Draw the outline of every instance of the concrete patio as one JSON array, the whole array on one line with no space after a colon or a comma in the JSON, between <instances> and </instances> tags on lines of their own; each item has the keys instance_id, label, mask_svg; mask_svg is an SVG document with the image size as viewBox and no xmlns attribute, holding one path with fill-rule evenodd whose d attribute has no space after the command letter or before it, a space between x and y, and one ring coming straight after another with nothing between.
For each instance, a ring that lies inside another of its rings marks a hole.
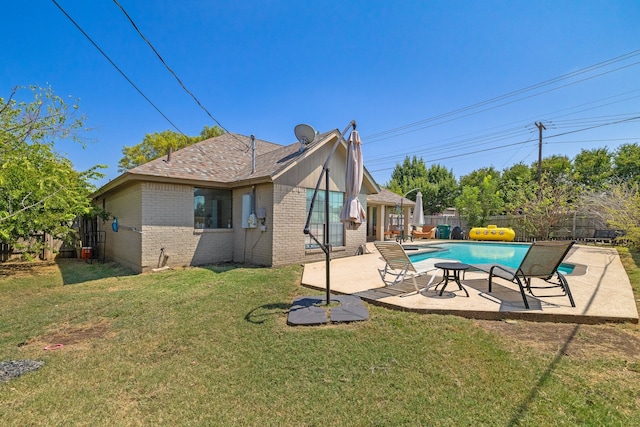
<instances>
[{"instance_id":1,"label":"concrete patio","mask_svg":"<svg viewBox=\"0 0 640 427\"><path fill-rule=\"evenodd\" d=\"M332 293L358 296L369 303L394 309L424 313L448 314L477 319L518 319L535 321L581 323L590 324L609 322L625 322L638 323L638 312L635 298L628 278L615 248L599 246L575 245L564 261L587 268L576 268L574 274L566 276L576 304L573 308L567 297L559 294L558 289L536 291L536 297L527 294L530 309L525 309L521 295L516 285L501 279L495 279L492 293L488 293L488 274L476 271L468 271L462 283L469 293L469 298L454 285L449 285L441 297L432 288L417 294L410 280L393 286L385 286L377 270L386 266L373 244L369 243L367 247L371 253L363 255L331 260L330 270L330 289ZM305 264L302 280L302 286L326 291L325 261ZM418 278L418 285L426 286L433 271Z\"/></svg>"}]
</instances>

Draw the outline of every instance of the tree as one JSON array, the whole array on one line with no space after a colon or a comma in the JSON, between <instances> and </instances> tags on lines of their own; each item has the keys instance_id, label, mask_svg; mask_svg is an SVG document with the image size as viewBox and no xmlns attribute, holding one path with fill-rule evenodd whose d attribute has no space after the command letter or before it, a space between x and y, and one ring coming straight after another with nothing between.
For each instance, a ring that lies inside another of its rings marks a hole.
<instances>
[{"instance_id":1,"label":"tree","mask_svg":"<svg viewBox=\"0 0 640 427\"><path fill-rule=\"evenodd\" d=\"M460 178L460 187L468 186L475 187L481 187L486 176L491 176L494 181L499 183L501 177L499 172L492 166L490 167L485 167L475 170L468 174Z\"/></svg>"},{"instance_id":2,"label":"tree","mask_svg":"<svg viewBox=\"0 0 640 427\"><path fill-rule=\"evenodd\" d=\"M425 212L429 215L440 213L450 207L454 206L455 199L459 193L458 184L455 176L452 171L438 164L434 164L427 170L427 184L423 191L423 201Z\"/></svg>"},{"instance_id":3,"label":"tree","mask_svg":"<svg viewBox=\"0 0 640 427\"><path fill-rule=\"evenodd\" d=\"M625 181L632 180L640 183L640 146L637 142L633 144L622 144L616 151L613 159L614 167L614 173L617 178Z\"/></svg>"},{"instance_id":4,"label":"tree","mask_svg":"<svg viewBox=\"0 0 640 427\"><path fill-rule=\"evenodd\" d=\"M487 222L490 216L501 212L503 208L503 201L499 189L499 180L495 179L491 174L487 174L483 179L480 185L466 185L462 187L462 192L460 196L456 198L455 203L459 214L466 222L470 227L487 225Z\"/></svg>"},{"instance_id":5,"label":"tree","mask_svg":"<svg viewBox=\"0 0 640 427\"><path fill-rule=\"evenodd\" d=\"M414 188L420 188L426 184L427 176L427 171L426 166L423 160L416 157L411 158L407 156L404 160L402 165L396 165L389 181L386 186L389 190L399 194L404 194ZM408 197L415 201L415 195L411 194Z\"/></svg>"},{"instance_id":6,"label":"tree","mask_svg":"<svg viewBox=\"0 0 640 427\"><path fill-rule=\"evenodd\" d=\"M514 198L509 205L509 209L519 214L526 232L531 236L542 239L550 238L551 230L570 214L574 208L575 188L569 183L560 181L552 182L552 174L543 175L540 187L537 183L523 188L521 192L514 194Z\"/></svg>"},{"instance_id":7,"label":"tree","mask_svg":"<svg viewBox=\"0 0 640 427\"><path fill-rule=\"evenodd\" d=\"M190 137L174 131L168 130L161 132L146 134L142 142L132 146L125 146L122 150L123 155L118 164L118 171L122 172L153 160L167 154L169 148L175 151L204 140L222 135L225 132L217 126L210 127L205 125L199 136Z\"/></svg>"},{"instance_id":8,"label":"tree","mask_svg":"<svg viewBox=\"0 0 640 427\"><path fill-rule=\"evenodd\" d=\"M61 97L55 95L52 89L30 87L34 100L30 102L16 100L22 88L15 88L7 99L0 97L0 240L17 248L34 233L48 233L57 238L66 238L74 231L71 226L75 218L96 211L89 196L95 189L91 181L102 176L97 170L105 166L98 165L82 173L74 170L72 163L55 151L55 142L66 138L81 142L76 132L83 129L84 117L77 117L78 107L77 103L69 107ZM27 250L39 249L31 246Z\"/></svg>"},{"instance_id":9,"label":"tree","mask_svg":"<svg viewBox=\"0 0 640 427\"><path fill-rule=\"evenodd\" d=\"M423 195L423 207L427 215L441 212L446 208L452 206L457 192L457 183L455 177L451 171L437 164L433 165L427 170L424 161L414 156L413 158L406 157L402 165L396 165L389 182L386 186L389 190L401 195L405 194L415 188L419 188ZM412 192L407 197L415 201L417 192Z\"/></svg>"},{"instance_id":10,"label":"tree","mask_svg":"<svg viewBox=\"0 0 640 427\"><path fill-rule=\"evenodd\" d=\"M473 227L485 225L482 216L482 208L480 200L480 191L479 187L465 186L462 189L461 194L455 199L455 205L459 215L466 223L469 227Z\"/></svg>"},{"instance_id":11,"label":"tree","mask_svg":"<svg viewBox=\"0 0 640 427\"><path fill-rule=\"evenodd\" d=\"M542 173L548 181L554 182L562 180L567 180L570 175L572 167L571 161L567 156L561 155L551 155L553 156L546 157L542 159ZM537 161L532 166L536 171L536 180L537 178Z\"/></svg>"},{"instance_id":12,"label":"tree","mask_svg":"<svg viewBox=\"0 0 640 427\"><path fill-rule=\"evenodd\" d=\"M573 160L572 171L572 181L577 184L587 188L603 188L608 182L612 175L612 155L607 148L597 148L599 149L587 150L583 149Z\"/></svg>"},{"instance_id":13,"label":"tree","mask_svg":"<svg viewBox=\"0 0 640 427\"><path fill-rule=\"evenodd\" d=\"M519 199L519 195L528 187L535 185L535 172L528 166L523 163L518 163L502 171L501 184L500 186L504 204L507 212L517 211L521 206L517 206L514 210L512 207L512 202Z\"/></svg>"},{"instance_id":14,"label":"tree","mask_svg":"<svg viewBox=\"0 0 640 427\"><path fill-rule=\"evenodd\" d=\"M206 125L205 125L200 133L200 137L195 137L196 141L194 142L197 142L208 139L216 137L221 135L224 134L224 130L217 126L210 127Z\"/></svg>"},{"instance_id":15,"label":"tree","mask_svg":"<svg viewBox=\"0 0 640 427\"><path fill-rule=\"evenodd\" d=\"M598 191L594 191L584 194L582 200L583 204L589 212L598 216L607 226L617 230L621 230L625 232L624 238L629 241L631 246L636 249L640 249L640 184L637 182L621 181L612 184L606 192Z\"/></svg>"}]
</instances>

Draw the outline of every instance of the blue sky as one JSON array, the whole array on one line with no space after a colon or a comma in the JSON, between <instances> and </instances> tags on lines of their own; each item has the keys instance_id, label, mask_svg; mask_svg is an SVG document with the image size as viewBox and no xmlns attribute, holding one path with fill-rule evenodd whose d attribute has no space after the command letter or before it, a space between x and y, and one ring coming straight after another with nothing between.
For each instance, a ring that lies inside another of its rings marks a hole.
<instances>
[{"instance_id":1,"label":"blue sky","mask_svg":"<svg viewBox=\"0 0 640 427\"><path fill-rule=\"evenodd\" d=\"M493 166L500 170L522 161L529 164L537 159L537 121L547 126L543 155L562 154L573 157L583 149L606 147L613 150L622 143L640 142L640 4L637 0L605 1L375 1L321 0L312 2L287 0L241 1L190 0L152 1L117 0L191 92L227 130L285 145L295 142L294 125L307 122L320 132L344 128L355 119L363 141L365 164L379 184L386 184L395 165L409 155L445 166L460 177L482 166ZM109 165L103 183L118 176L117 165L123 147L140 143L145 134L174 128L117 71L50 0L3 2L4 37L0 41L0 96L6 97L15 85L50 85L58 95L77 97L91 131L83 136L92 140L85 149L66 142L57 146L82 170L99 163ZM56 0L112 60L177 127L187 135L197 135L204 126L215 124L177 83L112 0L77 1Z\"/></svg>"}]
</instances>

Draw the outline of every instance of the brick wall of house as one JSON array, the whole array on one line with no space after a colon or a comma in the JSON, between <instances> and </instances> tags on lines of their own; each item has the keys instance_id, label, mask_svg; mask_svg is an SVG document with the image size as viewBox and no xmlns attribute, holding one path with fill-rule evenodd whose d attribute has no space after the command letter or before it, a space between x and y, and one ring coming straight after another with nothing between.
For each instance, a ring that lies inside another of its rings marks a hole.
<instances>
[{"instance_id":1,"label":"brick wall of house","mask_svg":"<svg viewBox=\"0 0 640 427\"><path fill-rule=\"evenodd\" d=\"M272 266L272 243L274 235L273 226L274 217L272 208L273 202L273 197L272 184L259 184L254 187L250 186L234 189L233 198L233 206L234 238L235 242L234 249L234 261L241 263ZM242 219L242 201L243 195L255 193L255 201L254 201L256 213L263 207L267 215L264 222L267 231L262 231L261 225L263 225L261 221L258 222L258 227L253 229L247 228L243 228Z\"/></svg>"},{"instance_id":2,"label":"brick wall of house","mask_svg":"<svg viewBox=\"0 0 640 427\"><path fill-rule=\"evenodd\" d=\"M231 262L273 266L297 264L324 259L325 255L320 249L306 250L303 230L307 217L306 188L275 184L261 184L255 186L255 209L265 208L266 214L265 223L266 231L261 230L260 225L254 229L242 228L242 195L252 193L252 186L233 190L233 229L194 229L193 198L193 186L147 182L140 182L129 186L116 193L106 195L105 209L118 218L120 229L116 234L110 228L111 221L102 222L101 229L106 231L106 258L127 266L139 273L166 265L176 267ZM345 235L345 247L334 248L331 257L336 258L353 255L360 244L366 243L366 224L355 230L346 230ZM360 195L361 203L366 204L366 196Z\"/></svg>"},{"instance_id":3,"label":"brick wall of house","mask_svg":"<svg viewBox=\"0 0 640 427\"><path fill-rule=\"evenodd\" d=\"M306 194L306 188L275 184L273 188L274 224L273 258L272 265L277 266L308 262L325 259L325 253L320 249L305 250L305 236L303 232L307 217ZM333 248L330 258L337 258L354 255L360 245L366 243L366 223L357 230L345 230L345 246ZM366 195L361 194L359 198L366 210Z\"/></svg>"},{"instance_id":4,"label":"brick wall of house","mask_svg":"<svg viewBox=\"0 0 640 427\"><path fill-rule=\"evenodd\" d=\"M174 267L194 265L204 265L222 262L228 262L233 260L233 229L194 229L194 186L146 182L142 186L142 214L143 218L142 235L142 257L141 262L142 272L166 265Z\"/></svg>"},{"instance_id":5,"label":"brick wall of house","mask_svg":"<svg viewBox=\"0 0 640 427\"><path fill-rule=\"evenodd\" d=\"M120 226L118 232L113 232L111 226L112 220L99 222L99 228L105 232L105 258L114 261L131 269L136 272L141 273L141 255L142 235L132 229L141 230L141 209L142 187L139 183L127 187L114 194L110 194L97 201L99 205L103 205L107 212L110 212L112 216L117 217Z\"/></svg>"},{"instance_id":6,"label":"brick wall of house","mask_svg":"<svg viewBox=\"0 0 640 427\"><path fill-rule=\"evenodd\" d=\"M306 189L301 187L297 187L275 184L273 187L273 207L274 211L273 228L274 237L273 242L273 248L272 265L277 266L304 262L305 258L305 236L303 232L306 219Z\"/></svg>"}]
</instances>

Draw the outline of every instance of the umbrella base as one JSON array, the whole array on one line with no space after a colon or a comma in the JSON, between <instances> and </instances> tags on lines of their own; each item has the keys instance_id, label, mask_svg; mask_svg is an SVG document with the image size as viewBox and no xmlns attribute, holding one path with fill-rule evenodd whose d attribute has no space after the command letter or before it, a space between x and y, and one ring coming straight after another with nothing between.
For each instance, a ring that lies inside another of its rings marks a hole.
<instances>
[{"instance_id":1,"label":"umbrella base","mask_svg":"<svg viewBox=\"0 0 640 427\"><path fill-rule=\"evenodd\" d=\"M319 296L313 296L299 297L294 300L287 319L287 324L291 326L307 326L320 325L330 323L337 323L363 321L369 319L369 314L367 309L362 301L359 297L351 295L337 295L331 297L329 306L326 305L326 298ZM339 305L332 305L337 302Z\"/></svg>"}]
</instances>

